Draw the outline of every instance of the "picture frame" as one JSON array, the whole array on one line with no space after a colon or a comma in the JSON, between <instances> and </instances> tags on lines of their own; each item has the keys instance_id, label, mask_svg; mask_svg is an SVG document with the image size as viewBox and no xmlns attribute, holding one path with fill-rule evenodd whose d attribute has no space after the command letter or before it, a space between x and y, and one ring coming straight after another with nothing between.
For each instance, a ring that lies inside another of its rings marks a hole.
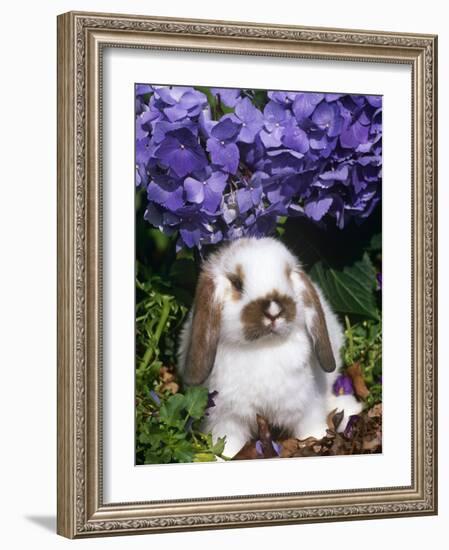
<instances>
[{"instance_id":1,"label":"picture frame","mask_svg":"<svg viewBox=\"0 0 449 550\"><path fill-rule=\"evenodd\" d=\"M108 14L71 12L58 16L58 440L57 532L68 538L329 521L429 515L437 513L437 146L437 36L429 35L275 25ZM408 231L411 243L409 273L411 281L411 308L407 313L411 327L411 362L405 366L410 371L411 433L410 459L411 483L397 486L267 493L154 499L149 489L147 499L105 502L105 467L104 427L109 409L103 407L105 365L104 340L105 304L103 249L106 227L103 222L105 192L103 147L103 54L107 48L146 52L156 51L232 55L251 60L260 57L299 60L346 62L360 66L373 63L410 68L411 102L410 120L411 126L411 201L406 207L412 216Z\"/></svg>"}]
</instances>

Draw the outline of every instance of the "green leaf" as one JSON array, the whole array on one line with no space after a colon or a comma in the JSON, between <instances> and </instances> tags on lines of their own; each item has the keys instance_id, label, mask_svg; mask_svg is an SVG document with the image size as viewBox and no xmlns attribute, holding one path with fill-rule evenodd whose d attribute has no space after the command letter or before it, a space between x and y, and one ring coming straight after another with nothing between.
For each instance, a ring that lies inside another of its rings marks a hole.
<instances>
[{"instance_id":1,"label":"green leaf","mask_svg":"<svg viewBox=\"0 0 449 550\"><path fill-rule=\"evenodd\" d=\"M139 437L139 441L143 444L150 445L152 449L157 449L160 445L162 438L161 434L159 433L141 433Z\"/></svg>"},{"instance_id":2,"label":"green leaf","mask_svg":"<svg viewBox=\"0 0 449 550\"><path fill-rule=\"evenodd\" d=\"M380 233L375 233L371 239L369 246L370 250L374 251L378 251L382 250L382 234Z\"/></svg>"},{"instance_id":3,"label":"green leaf","mask_svg":"<svg viewBox=\"0 0 449 550\"><path fill-rule=\"evenodd\" d=\"M216 461L216 458L214 454L206 452L195 453L193 461L196 462L211 462Z\"/></svg>"},{"instance_id":4,"label":"green leaf","mask_svg":"<svg viewBox=\"0 0 449 550\"><path fill-rule=\"evenodd\" d=\"M207 388L199 386L194 386L188 388L185 393L185 407L189 415L190 416L195 419L200 419L203 415L207 404L208 398L208 392Z\"/></svg>"},{"instance_id":5,"label":"green leaf","mask_svg":"<svg viewBox=\"0 0 449 550\"><path fill-rule=\"evenodd\" d=\"M180 442L174 447L173 451L173 455L175 459L179 462L192 462L195 453L192 446L190 442L185 440Z\"/></svg>"},{"instance_id":6,"label":"green leaf","mask_svg":"<svg viewBox=\"0 0 449 550\"><path fill-rule=\"evenodd\" d=\"M160 408L160 421L170 426L177 426L179 422L180 418L180 413L185 407L185 399L183 395L178 393L169 397L165 402L163 402Z\"/></svg>"},{"instance_id":7,"label":"green leaf","mask_svg":"<svg viewBox=\"0 0 449 550\"><path fill-rule=\"evenodd\" d=\"M335 310L340 313L351 314L368 317L374 319L379 319L379 314L376 305L376 301L374 292L376 288L375 270L367 253L364 253L362 260L355 262L352 266L346 267L342 270L343 271L325 267L322 261L317 262L310 271L310 275L315 282L319 285Z\"/></svg>"},{"instance_id":8,"label":"green leaf","mask_svg":"<svg viewBox=\"0 0 449 550\"><path fill-rule=\"evenodd\" d=\"M222 438L218 438L215 444L212 446L211 451L216 455L220 455L224 452L226 438L224 437Z\"/></svg>"}]
</instances>

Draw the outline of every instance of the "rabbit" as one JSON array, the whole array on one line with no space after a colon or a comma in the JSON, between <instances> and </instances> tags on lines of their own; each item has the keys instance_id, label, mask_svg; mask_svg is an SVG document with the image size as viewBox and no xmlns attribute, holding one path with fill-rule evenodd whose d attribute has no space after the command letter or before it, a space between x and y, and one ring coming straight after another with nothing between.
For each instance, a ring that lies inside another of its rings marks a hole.
<instances>
[{"instance_id":1,"label":"rabbit","mask_svg":"<svg viewBox=\"0 0 449 550\"><path fill-rule=\"evenodd\" d=\"M232 457L250 440L257 436L256 413L264 416L270 424L299 439L310 437L321 438L326 434L328 413L337 408L345 412L338 430L343 431L350 416L360 412L363 405L352 395L335 396L332 389L342 363L340 353L344 340L343 328L318 286L306 275L297 259L282 242L272 237L244 237L224 245L205 262L200 273L192 308L181 330L178 354L178 371L185 385L205 385L211 392L216 391L215 406L209 409L203 427L214 439L226 436L224 455Z\"/></svg>"}]
</instances>

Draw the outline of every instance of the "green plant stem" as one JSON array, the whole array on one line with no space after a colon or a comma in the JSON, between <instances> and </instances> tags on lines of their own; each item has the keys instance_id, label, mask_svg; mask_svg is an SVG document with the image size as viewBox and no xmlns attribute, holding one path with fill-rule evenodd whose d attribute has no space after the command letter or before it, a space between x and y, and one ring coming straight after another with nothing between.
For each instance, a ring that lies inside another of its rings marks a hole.
<instances>
[{"instance_id":1,"label":"green plant stem","mask_svg":"<svg viewBox=\"0 0 449 550\"><path fill-rule=\"evenodd\" d=\"M163 305L161 315L157 326L154 334L155 344L154 346L148 348L145 353L141 363L141 368L145 369L151 361L153 354L153 350L158 344L163 331L169 316L170 310L170 298L166 296L162 297Z\"/></svg>"},{"instance_id":2,"label":"green plant stem","mask_svg":"<svg viewBox=\"0 0 449 550\"><path fill-rule=\"evenodd\" d=\"M354 348L352 329L348 316L345 316L345 323L347 331L349 348L351 354L351 358L353 356Z\"/></svg>"}]
</instances>

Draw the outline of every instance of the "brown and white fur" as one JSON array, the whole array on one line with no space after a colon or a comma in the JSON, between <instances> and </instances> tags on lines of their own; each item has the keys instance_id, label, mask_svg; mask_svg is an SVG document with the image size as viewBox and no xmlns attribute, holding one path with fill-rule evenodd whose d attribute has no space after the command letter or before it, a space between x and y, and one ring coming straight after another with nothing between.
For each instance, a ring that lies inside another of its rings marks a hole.
<instances>
[{"instance_id":1,"label":"brown and white fur","mask_svg":"<svg viewBox=\"0 0 449 550\"><path fill-rule=\"evenodd\" d=\"M343 344L343 328L319 288L309 279L292 253L278 240L271 238L242 238L224 246L205 263L200 274L193 306L181 333L179 353L179 371L186 385L205 385L211 392L216 390L215 407L209 409L204 428L216 438L226 436L225 455L233 456L257 433L256 414L263 415L269 423L301 439L311 436L319 438L325 435L327 414L337 408L346 412L339 429L344 429L350 415L361 412L361 404L351 395L336 397L331 390L341 365L340 351Z\"/></svg>"}]
</instances>

